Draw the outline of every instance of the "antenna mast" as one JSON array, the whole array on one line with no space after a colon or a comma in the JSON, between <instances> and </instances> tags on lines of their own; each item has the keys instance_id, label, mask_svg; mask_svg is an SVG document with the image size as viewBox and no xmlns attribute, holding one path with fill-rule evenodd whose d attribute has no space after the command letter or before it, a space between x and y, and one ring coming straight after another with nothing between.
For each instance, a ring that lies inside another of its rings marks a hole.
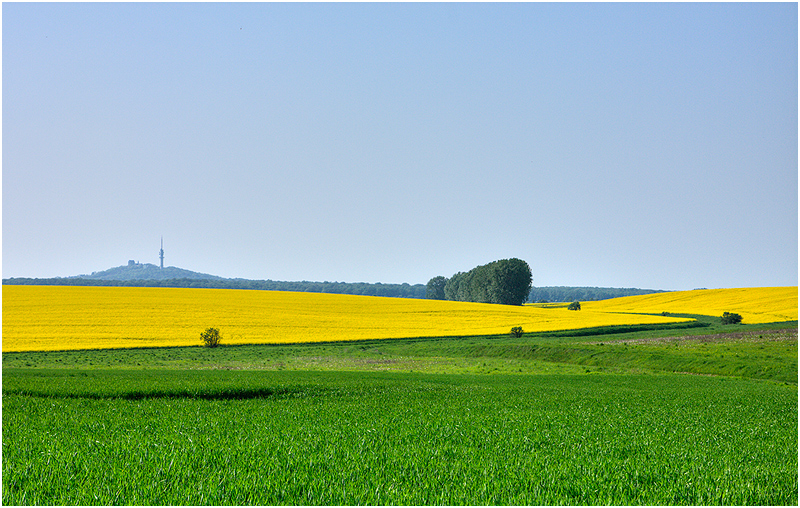
<instances>
[{"instance_id":1,"label":"antenna mast","mask_svg":"<svg viewBox=\"0 0 800 508\"><path fill-rule=\"evenodd\" d=\"M160 268L163 269L164 267L164 259L163 240L163 235L161 238L161 247L159 255L160 259Z\"/></svg>"}]
</instances>

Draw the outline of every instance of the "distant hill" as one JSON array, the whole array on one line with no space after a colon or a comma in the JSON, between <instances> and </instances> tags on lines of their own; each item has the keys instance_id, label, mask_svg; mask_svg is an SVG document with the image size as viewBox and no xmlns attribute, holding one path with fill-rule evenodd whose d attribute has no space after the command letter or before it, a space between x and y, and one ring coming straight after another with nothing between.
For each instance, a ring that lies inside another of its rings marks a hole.
<instances>
[{"instance_id":1,"label":"distant hill","mask_svg":"<svg viewBox=\"0 0 800 508\"><path fill-rule=\"evenodd\" d=\"M147 264L136 263L131 261L126 265L108 269L100 272L94 272L90 275L81 275L76 278L95 280L114 280L118 281L151 280L186 279L205 280L224 280L224 278L208 274L201 273L170 266L163 269L153 264L145 263Z\"/></svg>"}]
</instances>

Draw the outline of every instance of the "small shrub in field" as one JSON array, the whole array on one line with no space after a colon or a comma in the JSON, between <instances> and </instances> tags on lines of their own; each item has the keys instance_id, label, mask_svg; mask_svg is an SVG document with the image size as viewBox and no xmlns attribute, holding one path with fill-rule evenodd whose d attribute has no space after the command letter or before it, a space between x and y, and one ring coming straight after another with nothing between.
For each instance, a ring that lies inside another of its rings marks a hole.
<instances>
[{"instance_id":1,"label":"small shrub in field","mask_svg":"<svg viewBox=\"0 0 800 508\"><path fill-rule=\"evenodd\" d=\"M521 326L516 326L511 329L511 335L518 338L522 336L523 334L523 330Z\"/></svg>"},{"instance_id":2,"label":"small shrub in field","mask_svg":"<svg viewBox=\"0 0 800 508\"><path fill-rule=\"evenodd\" d=\"M742 316L736 313L724 312L721 321L723 325L730 324L739 324L742 320Z\"/></svg>"},{"instance_id":3,"label":"small shrub in field","mask_svg":"<svg viewBox=\"0 0 800 508\"><path fill-rule=\"evenodd\" d=\"M581 310L581 306L579 301L575 301L568 305L568 310Z\"/></svg>"},{"instance_id":4,"label":"small shrub in field","mask_svg":"<svg viewBox=\"0 0 800 508\"><path fill-rule=\"evenodd\" d=\"M220 334L219 329L211 327L201 333L201 338L203 341L205 347L216 347L219 345L222 338Z\"/></svg>"}]
</instances>

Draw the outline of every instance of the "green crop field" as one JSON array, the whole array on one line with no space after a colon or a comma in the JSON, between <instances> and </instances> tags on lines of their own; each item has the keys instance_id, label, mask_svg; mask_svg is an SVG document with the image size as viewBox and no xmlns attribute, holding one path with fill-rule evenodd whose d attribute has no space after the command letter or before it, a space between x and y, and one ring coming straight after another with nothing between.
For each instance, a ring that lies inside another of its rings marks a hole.
<instances>
[{"instance_id":1,"label":"green crop field","mask_svg":"<svg viewBox=\"0 0 800 508\"><path fill-rule=\"evenodd\" d=\"M709 319L694 328L597 329L565 334L372 341L319 344L156 348L3 354L3 504L258 505L378 505L796 505L798 501L797 322L770 325L722 326Z\"/></svg>"}]
</instances>

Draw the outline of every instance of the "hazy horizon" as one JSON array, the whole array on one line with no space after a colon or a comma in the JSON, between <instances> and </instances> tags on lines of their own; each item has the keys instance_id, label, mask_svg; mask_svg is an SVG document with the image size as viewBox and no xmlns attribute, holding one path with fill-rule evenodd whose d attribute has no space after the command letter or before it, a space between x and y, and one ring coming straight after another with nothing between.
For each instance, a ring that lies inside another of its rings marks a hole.
<instances>
[{"instance_id":1,"label":"hazy horizon","mask_svg":"<svg viewBox=\"0 0 800 508\"><path fill-rule=\"evenodd\" d=\"M276 282L299 282L332 283L358 284L363 283L376 284L374 283L391 284L397 284L424 285L427 283L391 282L378 281L370 282L354 280L350 281L343 281L326 279L314 280L296 280L258 279L251 279L233 276L235 277L223 277L223 279L240 280L272 280ZM86 273L63 276L46 277L46 278L39 277L39 279L59 278L77 278L89 276L126 267L132 261L139 265L145 265L160 269L159 265L155 263L145 262L139 262L135 260L129 260L128 263ZM554 284L537 286L533 283L532 288L559 287L591 287L615 289L636 289L666 291L683 291L660 288L620 286L603 286L573 285L564 285ZM177 269L217 277L214 273L199 272L178 266L165 265L163 269ZM691 290L722 289L735 289L738 287L726 288L716 288L698 287ZM774 287L794 287L797 285L779 285ZM746 286L749 287L765 287L763 286ZM29 277L16 277L24 279ZM445 276L449 278L453 274ZM5 277L10 279L15 277Z\"/></svg>"},{"instance_id":2,"label":"hazy horizon","mask_svg":"<svg viewBox=\"0 0 800 508\"><path fill-rule=\"evenodd\" d=\"M798 269L798 4L792 3L11 3L3 8L3 277L68 277L125 265L129 259L159 265L160 238L164 237L165 265L228 278L421 284L500 259L521 258L531 266L534 285L665 289L796 286Z\"/></svg>"}]
</instances>

